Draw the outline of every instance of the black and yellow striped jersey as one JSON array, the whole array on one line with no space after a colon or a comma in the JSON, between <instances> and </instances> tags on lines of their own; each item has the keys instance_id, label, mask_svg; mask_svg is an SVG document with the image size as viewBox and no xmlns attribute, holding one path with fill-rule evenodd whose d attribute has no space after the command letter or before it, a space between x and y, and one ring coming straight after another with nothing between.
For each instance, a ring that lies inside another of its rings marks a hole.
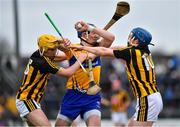
<instances>
[{"instance_id":1,"label":"black and yellow striped jersey","mask_svg":"<svg viewBox=\"0 0 180 127\"><path fill-rule=\"evenodd\" d=\"M138 98L143 97L149 95L158 91L156 83L155 71L153 62L150 51L149 50L147 46L147 48L142 50L142 49L132 46L131 47L123 48L125 49L115 50L113 51L114 55L116 58L120 58L126 61L126 70L128 77L130 83L135 96Z\"/></svg>"},{"instance_id":2,"label":"black and yellow striped jersey","mask_svg":"<svg viewBox=\"0 0 180 127\"><path fill-rule=\"evenodd\" d=\"M126 103L131 100L130 99L128 92L125 90L119 90L115 92L114 92L111 97L111 110L114 112L122 111L126 111L128 109L126 108L125 107L125 103Z\"/></svg>"},{"instance_id":3,"label":"black and yellow striped jersey","mask_svg":"<svg viewBox=\"0 0 180 127\"><path fill-rule=\"evenodd\" d=\"M89 88L89 84L90 82L88 74L83 71L82 68L79 68L68 80L66 86L67 89L78 89L85 90ZM98 84L99 84L100 80L101 62L101 61L100 57L96 57L92 62L92 69L95 83ZM68 51L70 52L66 52L67 59L68 59L70 66L74 64L76 61L75 57L73 56L72 52ZM82 64L88 73L89 70L88 61L84 61ZM73 51L78 57L78 53L79 54L83 52L87 52L83 50L73 49ZM79 44L74 44L77 45L81 45Z\"/></svg>"},{"instance_id":4,"label":"black and yellow striped jersey","mask_svg":"<svg viewBox=\"0 0 180 127\"><path fill-rule=\"evenodd\" d=\"M46 85L47 85L48 77L49 73L56 74L59 69L60 68L48 58L44 56L40 56L40 54L38 50L32 54L27 65L26 69L24 73L24 76L23 81L18 92L16 96L18 100L19 99L22 100L33 99L37 102L41 102L40 101L44 93Z\"/></svg>"}]
</instances>

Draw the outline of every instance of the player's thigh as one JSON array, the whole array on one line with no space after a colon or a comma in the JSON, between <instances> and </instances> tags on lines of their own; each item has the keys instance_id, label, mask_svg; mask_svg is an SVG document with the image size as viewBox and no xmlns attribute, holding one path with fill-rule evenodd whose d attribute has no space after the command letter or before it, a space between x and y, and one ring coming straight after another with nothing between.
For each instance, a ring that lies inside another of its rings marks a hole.
<instances>
[{"instance_id":1,"label":"player's thigh","mask_svg":"<svg viewBox=\"0 0 180 127\"><path fill-rule=\"evenodd\" d=\"M47 118L41 109L40 104L33 100L34 99L22 100L16 99L16 106L19 113L22 119L22 120L27 121L28 125L48 125L46 126L50 125L48 120Z\"/></svg>"},{"instance_id":2,"label":"player's thigh","mask_svg":"<svg viewBox=\"0 0 180 127\"><path fill-rule=\"evenodd\" d=\"M128 127L152 127L153 123L152 121L140 122L142 121L136 121L132 118L131 118L128 123Z\"/></svg>"},{"instance_id":3,"label":"player's thigh","mask_svg":"<svg viewBox=\"0 0 180 127\"><path fill-rule=\"evenodd\" d=\"M51 126L50 121L49 123L48 119L44 113L41 109L37 109L31 112L26 116L27 120L29 123L30 124L34 125L35 126Z\"/></svg>"}]
</instances>

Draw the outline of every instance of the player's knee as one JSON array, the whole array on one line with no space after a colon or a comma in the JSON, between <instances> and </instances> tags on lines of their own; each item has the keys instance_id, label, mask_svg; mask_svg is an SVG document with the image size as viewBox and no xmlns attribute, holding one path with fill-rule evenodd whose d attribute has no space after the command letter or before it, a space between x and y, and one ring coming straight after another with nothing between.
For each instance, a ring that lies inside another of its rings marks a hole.
<instances>
[{"instance_id":1,"label":"player's knee","mask_svg":"<svg viewBox=\"0 0 180 127\"><path fill-rule=\"evenodd\" d=\"M87 126L101 126L101 120L100 116L96 115L93 115L89 117L86 122Z\"/></svg>"},{"instance_id":2,"label":"player's knee","mask_svg":"<svg viewBox=\"0 0 180 127\"><path fill-rule=\"evenodd\" d=\"M68 126L68 122L64 120L58 118L58 119L56 120L55 127L62 126Z\"/></svg>"}]
</instances>

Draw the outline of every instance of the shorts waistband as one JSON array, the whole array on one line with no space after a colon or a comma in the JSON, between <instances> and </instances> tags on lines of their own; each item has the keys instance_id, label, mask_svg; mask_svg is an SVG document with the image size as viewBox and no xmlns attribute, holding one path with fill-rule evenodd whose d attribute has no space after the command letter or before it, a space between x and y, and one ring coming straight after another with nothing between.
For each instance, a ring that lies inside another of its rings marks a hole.
<instances>
[{"instance_id":1,"label":"shorts waistband","mask_svg":"<svg viewBox=\"0 0 180 127\"><path fill-rule=\"evenodd\" d=\"M77 89L69 89L66 91L72 91L84 94L88 93L87 92L87 90L83 89L75 88Z\"/></svg>"}]
</instances>

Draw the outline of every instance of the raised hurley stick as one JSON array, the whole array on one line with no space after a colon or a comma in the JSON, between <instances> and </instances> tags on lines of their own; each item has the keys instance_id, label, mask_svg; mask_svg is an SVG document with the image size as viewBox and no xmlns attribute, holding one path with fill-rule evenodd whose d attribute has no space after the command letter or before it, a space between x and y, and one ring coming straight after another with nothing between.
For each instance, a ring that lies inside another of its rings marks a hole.
<instances>
[{"instance_id":1,"label":"raised hurley stick","mask_svg":"<svg viewBox=\"0 0 180 127\"><path fill-rule=\"evenodd\" d=\"M128 14L130 10L130 6L129 3L122 1L120 2L118 2L117 5L116 10L112 18L111 19L104 28L106 31L108 29L116 22L121 18L127 14Z\"/></svg>"}]
</instances>

